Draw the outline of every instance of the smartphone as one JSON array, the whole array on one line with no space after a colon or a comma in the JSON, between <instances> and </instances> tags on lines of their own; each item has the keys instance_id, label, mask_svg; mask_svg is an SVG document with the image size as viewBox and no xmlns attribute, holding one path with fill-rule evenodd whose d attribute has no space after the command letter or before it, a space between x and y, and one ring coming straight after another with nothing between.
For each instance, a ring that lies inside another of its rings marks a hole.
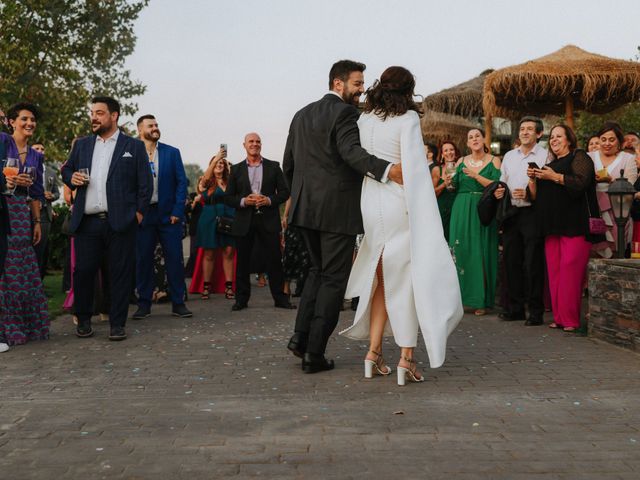
<instances>
[{"instance_id":1,"label":"smartphone","mask_svg":"<svg viewBox=\"0 0 640 480\"><path fill-rule=\"evenodd\" d=\"M540 169L540 167L534 162L528 162L528 164L529 168L536 169Z\"/></svg>"},{"instance_id":2,"label":"smartphone","mask_svg":"<svg viewBox=\"0 0 640 480\"><path fill-rule=\"evenodd\" d=\"M224 150L224 156L226 159L227 153L227 144L225 143L221 143L220 145L220 149Z\"/></svg>"}]
</instances>

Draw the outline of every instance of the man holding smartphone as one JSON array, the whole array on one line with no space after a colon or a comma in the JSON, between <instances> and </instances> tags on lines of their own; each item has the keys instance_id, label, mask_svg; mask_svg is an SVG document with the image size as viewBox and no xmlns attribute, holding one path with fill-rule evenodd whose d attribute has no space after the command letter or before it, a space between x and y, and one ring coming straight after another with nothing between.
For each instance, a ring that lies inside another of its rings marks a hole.
<instances>
[{"instance_id":1,"label":"man holding smartphone","mask_svg":"<svg viewBox=\"0 0 640 480\"><path fill-rule=\"evenodd\" d=\"M512 205L519 211L503 223L503 256L505 264L508 305L507 311L499 316L505 321L526 320L525 326L543 325L544 304L543 299L545 269L544 254L544 239L540 234L536 223L534 207L528 197L527 185L531 179L526 175L529 167L542 168L546 162L549 151L537 144L543 133L543 123L538 117L526 116L519 121L519 133L520 147L509 151L504 157L501 168L501 181L506 183L510 192ZM495 190L495 198L500 199L505 195L506 189L502 187ZM525 318L525 304L528 304L529 316Z\"/></svg>"}]
</instances>

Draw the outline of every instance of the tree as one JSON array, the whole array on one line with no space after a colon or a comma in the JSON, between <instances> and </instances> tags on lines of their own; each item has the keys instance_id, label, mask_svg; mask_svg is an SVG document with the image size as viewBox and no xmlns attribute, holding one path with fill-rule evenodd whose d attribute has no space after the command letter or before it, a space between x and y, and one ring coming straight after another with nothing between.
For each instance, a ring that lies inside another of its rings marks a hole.
<instances>
[{"instance_id":1,"label":"tree","mask_svg":"<svg viewBox=\"0 0 640 480\"><path fill-rule=\"evenodd\" d=\"M189 191L196 191L196 188L198 180L204 173L202 169L199 165L189 163L184 165L185 171L186 176L189 182L189 188L188 186Z\"/></svg>"},{"instance_id":2,"label":"tree","mask_svg":"<svg viewBox=\"0 0 640 480\"><path fill-rule=\"evenodd\" d=\"M66 159L72 139L89 133L88 105L92 95L109 95L121 101L123 114L132 115L138 108L130 99L144 93L146 86L130 78L130 71L124 68L125 59L134 51L136 39L133 29L134 23L142 9L148 4L147 0L2 0L0 4L0 29L3 39L0 43L0 105L6 108L19 101L29 101L41 107L42 115L37 127L35 140L45 142L48 158L59 161Z\"/></svg>"}]
</instances>

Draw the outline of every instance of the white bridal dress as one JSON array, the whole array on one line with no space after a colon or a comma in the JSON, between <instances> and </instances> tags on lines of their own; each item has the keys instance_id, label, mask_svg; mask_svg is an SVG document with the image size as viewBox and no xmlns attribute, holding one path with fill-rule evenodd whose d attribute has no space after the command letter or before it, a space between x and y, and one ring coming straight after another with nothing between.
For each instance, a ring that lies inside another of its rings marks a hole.
<instances>
[{"instance_id":1,"label":"white bridal dress","mask_svg":"<svg viewBox=\"0 0 640 480\"><path fill-rule=\"evenodd\" d=\"M393 335L397 344L402 347L416 347L419 327L422 332L432 369L441 366L445 360L447 338L461 320L463 313L460 290L454 263L444 236L435 194L424 151L419 118L416 112L410 111L403 115L383 119L373 114L363 114L358 121L361 143L368 152L393 163L402 162L404 186L392 182L380 183L368 177L364 178L361 199L361 206L365 234L350 275L346 294L347 298L360 297L353 325L340 333L352 339L365 340L369 338L371 300L377 284L376 268L381 256L385 294L385 301L389 318L384 335Z\"/></svg>"}]
</instances>

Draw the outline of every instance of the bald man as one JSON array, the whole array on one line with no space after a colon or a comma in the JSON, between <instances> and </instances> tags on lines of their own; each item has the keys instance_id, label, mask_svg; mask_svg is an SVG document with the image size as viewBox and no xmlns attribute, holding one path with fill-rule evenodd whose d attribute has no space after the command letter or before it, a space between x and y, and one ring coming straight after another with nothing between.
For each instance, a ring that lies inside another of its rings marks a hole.
<instances>
[{"instance_id":1,"label":"bald man","mask_svg":"<svg viewBox=\"0 0 640 480\"><path fill-rule=\"evenodd\" d=\"M259 241L265 260L271 293L276 308L295 309L289 300L289 296L283 292L284 281L280 243L281 220L279 206L289 198L290 193L281 168L277 162L266 159L261 156L261 137L256 133L248 133L245 137L243 145L246 152L246 159L232 167L225 199L226 204L236 209L232 233L237 239L236 300L231 311L237 311L247 308L250 295L250 261L254 243Z\"/></svg>"}]
</instances>

